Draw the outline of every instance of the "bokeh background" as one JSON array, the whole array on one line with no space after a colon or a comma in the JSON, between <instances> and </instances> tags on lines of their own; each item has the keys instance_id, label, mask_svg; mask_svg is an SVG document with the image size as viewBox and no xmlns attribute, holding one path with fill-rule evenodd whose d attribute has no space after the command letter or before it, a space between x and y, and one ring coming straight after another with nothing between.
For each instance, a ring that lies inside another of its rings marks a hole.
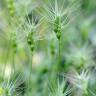
<instances>
[{"instance_id":1,"label":"bokeh background","mask_svg":"<svg viewBox=\"0 0 96 96\"><path fill-rule=\"evenodd\" d=\"M22 95L19 96L52 96L48 94L50 93L50 85L55 86L55 88L57 88L56 86L55 79L59 77L62 82L61 78L65 78L69 73L71 78L76 72L79 73L83 71L81 70L88 70L91 74L90 78L90 82L88 86L90 85L89 90L90 88L95 95L96 91L96 40L96 0L65 0L66 1L74 7L75 12L71 15L70 20L73 20L68 26L64 28L61 39L60 44L60 57L58 56L59 48L59 43L56 37L56 36L49 26L49 23L45 21L47 20L42 20L42 23L37 30L38 31L35 35L34 40L35 38L35 47L36 45L34 52L31 52L26 41L26 35L30 29L25 29L21 28L22 23L28 17L30 21L31 20L31 16L36 17L36 19L35 23L38 23L38 20L42 18L43 14L42 16L44 10L43 5L48 3L48 0L13 0L14 4L14 6L7 3L12 0L0 0L0 85L2 85L2 81L3 82L10 79L8 78L17 78L19 74L23 74L19 76L21 77L25 78L19 82L23 82L18 85L19 91L22 91ZM71 96L82 96L84 95L80 95L74 91ZM29 81L30 91L25 91L29 88L27 88L28 82L26 81ZM72 2L76 2L76 5L74 6ZM13 13L17 15L12 18L13 14ZM63 96L61 95L51 95L54 96ZM14 75L12 74L14 69L15 69ZM14 32L17 34L12 34L10 33ZM96 96L91 94L90 96ZM72 80L68 80L68 82L71 81ZM74 95L75 93L79 95ZM30 71L31 73L31 78L30 75ZM15 9L15 13L13 12ZM13 39L13 43L11 42ZM58 65L58 61L59 59L59 63ZM52 84L50 83L53 82Z\"/></svg>"}]
</instances>

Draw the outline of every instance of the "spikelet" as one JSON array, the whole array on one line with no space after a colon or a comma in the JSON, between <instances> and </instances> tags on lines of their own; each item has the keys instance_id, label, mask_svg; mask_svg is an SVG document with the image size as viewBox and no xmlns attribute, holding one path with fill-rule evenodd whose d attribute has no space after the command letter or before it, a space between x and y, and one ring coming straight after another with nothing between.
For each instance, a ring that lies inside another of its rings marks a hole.
<instances>
[{"instance_id":1,"label":"spikelet","mask_svg":"<svg viewBox=\"0 0 96 96\"><path fill-rule=\"evenodd\" d=\"M14 17L15 13L15 11L14 0L7 0L8 7L10 16L13 17Z\"/></svg>"},{"instance_id":2,"label":"spikelet","mask_svg":"<svg viewBox=\"0 0 96 96\"><path fill-rule=\"evenodd\" d=\"M16 42L17 36L15 32L11 32L11 44L13 52L14 53L16 53L17 47L17 40Z\"/></svg>"},{"instance_id":3,"label":"spikelet","mask_svg":"<svg viewBox=\"0 0 96 96\"><path fill-rule=\"evenodd\" d=\"M89 64L94 65L93 58L94 57L92 53L93 53L93 51L92 47L88 47L88 45L86 44L81 47L80 48L75 46L76 45L71 44L70 49L69 47L69 52L66 53L65 56L67 64L71 64L75 66L73 67L80 68L87 68L91 65Z\"/></svg>"},{"instance_id":4,"label":"spikelet","mask_svg":"<svg viewBox=\"0 0 96 96\"><path fill-rule=\"evenodd\" d=\"M50 24L49 25L50 27L48 28L51 28L55 33L58 40L60 40L65 27L69 25L72 20L73 22L73 18L70 16L73 14L78 10L80 6L79 7L79 3L77 2L72 2L72 6L67 0L48 0L47 4L44 3L44 10L43 15L41 12L41 15L45 17L45 18ZM77 5L78 3L78 6L75 5Z\"/></svg>"},{"instance_id":5,"label":"spikelet","mask_svg":"<svg viewBox=\"0 0 96 96\"><path fill-rule=\"evenodd\" d=\"M9 77L8 79L3 81L2 83L1 81L0 88L0 96L22 96L23 90L24 88L21 89L20 86L23 82L24 84L24 79L20 73L16 78L11 80Z\"/></svg>"},{"instance_id":6,"label":"spikelet","mask_svg":"<svg viewBox=\"0 0 96 96\"><path fill-rule=\"evenodd\" d=\"M34 31L33 30L28 34L27 38L27 42L30 48L31 52L33 52L35 47L35 44L33 36Z\"/></svg>"},{"instance_id":7,"label":"spikelet","mask_svg":"<svg viewBox=\"0 0 96 96\"><path fill-rule=\"evenodd\" d=\"M70 86L66 86L66 84L67 84L65 80L61 81L61 83L58 79L57 83L57 87L55 89L52 85L51 88L52 88L50 93L49 96L70 96L70 95L72 91L71 87ZM55 84L56 84L56 83L55 82Z\"/></svg>"}]
</instances>

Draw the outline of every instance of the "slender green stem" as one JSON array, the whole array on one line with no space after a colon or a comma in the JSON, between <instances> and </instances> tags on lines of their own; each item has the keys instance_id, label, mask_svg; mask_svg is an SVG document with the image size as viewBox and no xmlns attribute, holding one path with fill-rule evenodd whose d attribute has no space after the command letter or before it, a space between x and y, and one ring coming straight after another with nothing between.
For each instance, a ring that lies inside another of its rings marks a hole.
<instances>
[{"instance_id":1,"label":"slender green stem","mask_svg":"<svg viewBox=\"0 0 96 96\"><path fill-rule=\"evenodd\" d=\"M29 75L28 86L28 90L30 90L30 83L32 72L32 59L33 53L31 52L30 56L29 69L30 70Z\"/></svg>"},{"instance_id":2,"label":"slender green stem","mask_svg":"<svg viewBox=\"0 0 96 96\"><path fill-rule=\"evenodd\" d=\"M12 63L13 73L14 75L15 69L15 53L13 52Z\"/></svg>"},{"instance_id":3,"label":"slender green stem","mask_svg":"<svg viewBox=\"0 0 96 96\"><path fill-rule=\"evenodd\" d=\"M31 52L30 59L30 72L29 77L31 80L32 68L32 58L33 54Z\"/></svg>"},{"instance_id":4,"label":"slender green stem","mask_svg":"<svg viewBox=\"0 0 96 96\"><path fill-rule=\"evenodd\" d=\"M59 39L59 60L60 62L60 57L61 53L60 52L61 48L60 44L61 46L60 41Z\"/></svg>"},{"instance_id":5,"label":"slender green stem","mask_svg":"<svg viewBox=\"0 0 96 96\"><path fill-rule=\"evenodd\" d=\"M58 60L56 68L58 70L60 68L61 58L61 45L60 47L61 43L59 39L58 41Z\"/></svg>"},{"instance_id":6,"label":"slender green stem","mask_svg":"<svg viewBox=\"0 0 96 96\"><path fill-rule=\"evenodd\" d=\"M10 50L11 39L10 38L9 42L7 54L6 53L5 65L3 69L3 75L4 77L5 73L7 63L8 57L10 53L9 49Z\"/></svg>"},{"instance_id":7,"label":"slender green stem","mask_svg":"<svg viewBox=\"0 0 96 96\"><path fill-rule=\"evenodd\" d=\"M60 41L59 39L59 52L58 63L58 69L60 67L61 59L61 48L60 44L61 46Z\"/></svg>"}]
</instances>

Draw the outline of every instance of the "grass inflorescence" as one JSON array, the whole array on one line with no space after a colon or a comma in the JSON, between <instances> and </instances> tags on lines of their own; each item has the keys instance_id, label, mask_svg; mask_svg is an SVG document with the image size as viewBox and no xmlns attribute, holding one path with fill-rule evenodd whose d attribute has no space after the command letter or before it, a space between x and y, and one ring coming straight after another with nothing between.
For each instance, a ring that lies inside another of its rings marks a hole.
<instances>
[{"instance_id":1,"label":"grass inflorescence","mask_svg":"<svg viewBox=\"0 0 96 96\"><path fill-rule=\"evenodd\" d=\"M24 0L2 0L0 3L0 96L96 96L96 59L96 54L95 56L96 50L96 39L95 41L96 33L95 35L96 26L95 19L96 15L94 10L96 10L94 0L91 1L89 0L87 2L80 0ZM1 8L1 4L3 4L2 6Z\"/></svg>"}]
</instances>

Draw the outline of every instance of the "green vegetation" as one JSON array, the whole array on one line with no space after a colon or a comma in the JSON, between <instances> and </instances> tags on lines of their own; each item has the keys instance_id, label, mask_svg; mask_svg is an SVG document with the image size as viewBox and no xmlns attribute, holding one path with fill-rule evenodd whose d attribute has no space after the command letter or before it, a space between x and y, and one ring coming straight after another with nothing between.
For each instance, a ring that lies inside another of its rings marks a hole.
<instances>
[{"instance_id":1,"label":"green vegetation","mask_svg":"<svg viewBox=\"0 0 96 96\"><path fill-rule=\"evenodd\" d=\"M0 96L96 96L96 54L95 56L96 50L96 5L95 0L0 0Z\"/></svg>"}]
</instances>

